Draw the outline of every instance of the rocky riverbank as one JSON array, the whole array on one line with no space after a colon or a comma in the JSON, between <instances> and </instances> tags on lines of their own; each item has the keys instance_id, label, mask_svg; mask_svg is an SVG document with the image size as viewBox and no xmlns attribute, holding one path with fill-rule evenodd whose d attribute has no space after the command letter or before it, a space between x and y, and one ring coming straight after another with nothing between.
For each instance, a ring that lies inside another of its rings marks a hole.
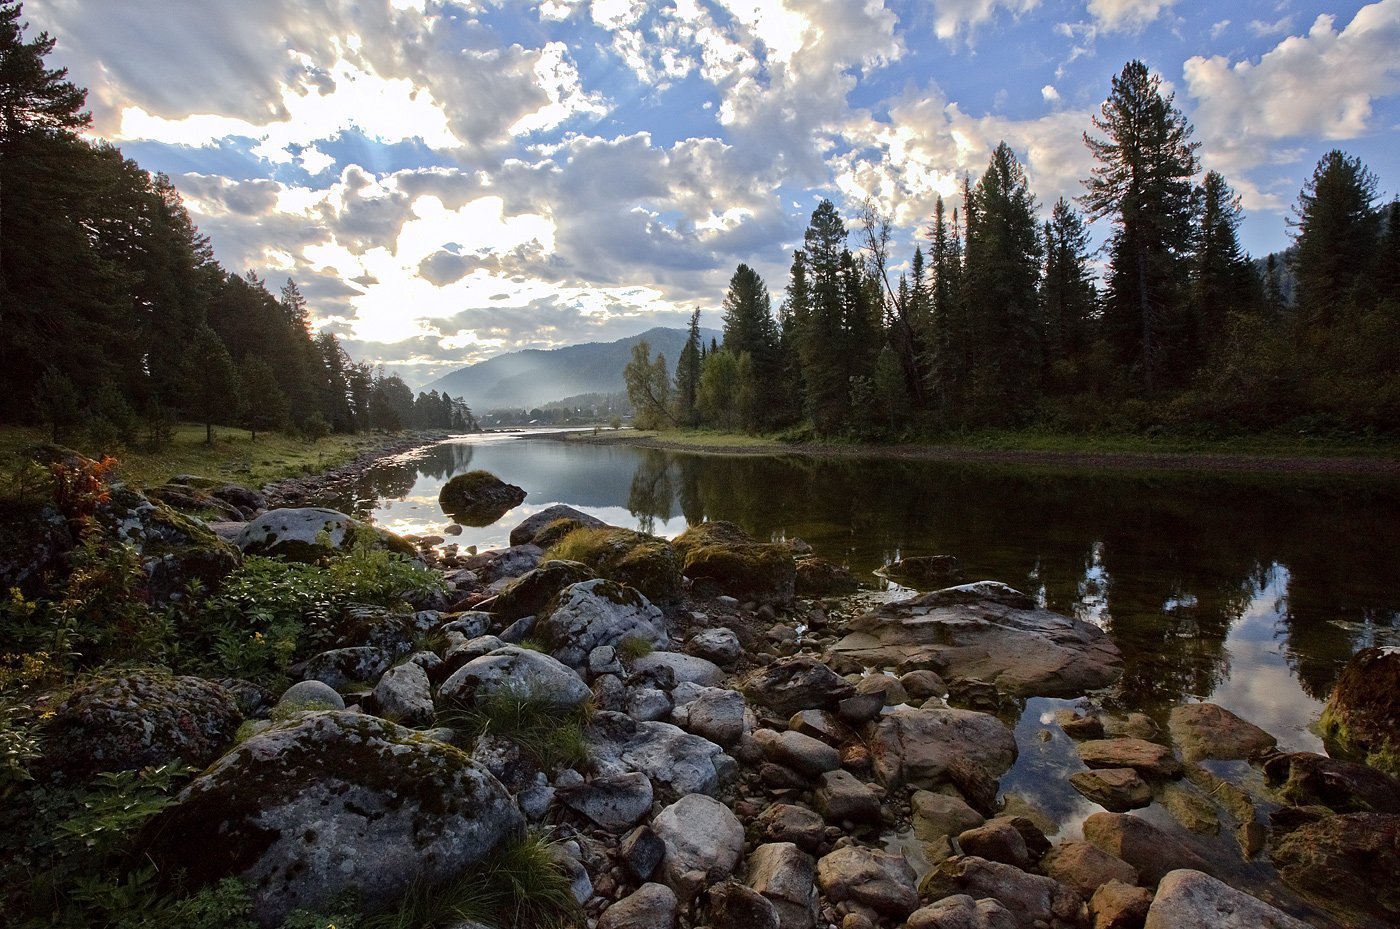
<instances>
[{"instance_id":1,"label":"rocky riverbank","mask_svg":"<svg viewBox=\"0 0 1400 929\"><path fill-rule=\"evenodd\" d=\"M547 867L566 880L579 924L594 929L847 929L1390 926L1400 914L1400 784L1376 767L1277 749L1267 733L1209 703L1178 707L1165 730L1141 715L1116 716L1100 706L1121 668L1116 647L1098 627L1040 609L1030 597L990 580L948 587L893 604L850 593L853 578L800 543L760 543L725 523L704 523L669 543L556 506L515 527L505 550L444 554L437 538L400 541L327 510L274 508L225 533L233 562L256 552L328 564L357 543L414 553L441 578L395 605L346 604L327 620L325 644L290 668L298 682L278 693L245 681L127 670L77 688L48 711L46 768L69 778L184 760L200 770L142 829L134 850L166 874L180 869L194 888L237 878L258 926L276 927L295 910L329 912L348 892L367 910L392 908L403 895L477 874L532 829L552 838ZM1102 808L1067 836L998 784L1022 751L1011 729L1027 697L1083 695L1082 708L1042 720L1042 737L1074 740L1078 769L1047 771ZM1394 710L1372 692L1363 699L1371 719Z\"/></svg>"}]
</instances>

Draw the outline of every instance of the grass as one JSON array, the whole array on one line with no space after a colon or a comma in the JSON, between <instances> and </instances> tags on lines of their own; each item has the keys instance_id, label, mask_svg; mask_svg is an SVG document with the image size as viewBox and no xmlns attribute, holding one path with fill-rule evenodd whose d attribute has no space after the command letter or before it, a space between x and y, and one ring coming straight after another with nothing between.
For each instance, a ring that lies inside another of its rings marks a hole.
<instances>
[{"instance_id":1,"label":"grass","mask_svg":"<svg viewBox=\"0 0 1400 929\"><path fill-rule=\"evenodd\" d=\"M588 752L583 729L593 710L587 705L574 711L564 710L547 700L525 693L498 693L479 698L471 705L462 704L439 713L438 724L463 732L473 741L488 734L509 740L517 745L545 771L551 772L567 767L579 767L588 761Z\"/></svg>"},{"instance_id":2,"label":"grass","mask_svg":"<svg viewBox=\"0 0 1400 929\"><path fill-rule=\"evenodd\" d=\"M634 660L653 653L654 648L651 642L639 636L628 636L621 640L616 649L617 655L625 660Z\"/></svg>"},{"instance_id":3,"label":"grass","mask_svg":"<svg viewBox=\"0 0 1400 929\"><path fill-rule=\"evenodd\" d=\"M78 435L64 436L63 443L94 459L107 452L118 459L117 476L138 488L160 485L176 474L189 473L251 487L292 476L322 472L345 463L385 442L384 435L334 435L312 442L279 433L259 433L255 442L244 429L216 428L214 444L205 444L205 426L186 423L176 426L172 442L163 449L125 448L95 448ZM52 437L45 429L14 426L0 426L0 461L10 460L26 446L49 441Z\"/></svg>"}]
</instances>

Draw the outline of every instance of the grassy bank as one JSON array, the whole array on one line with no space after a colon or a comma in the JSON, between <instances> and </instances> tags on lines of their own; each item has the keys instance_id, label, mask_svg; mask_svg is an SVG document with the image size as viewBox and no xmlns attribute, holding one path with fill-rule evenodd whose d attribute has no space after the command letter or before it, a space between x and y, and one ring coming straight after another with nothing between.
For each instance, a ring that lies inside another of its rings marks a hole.
<instances>
[{"instance_id":1,"label":"grassy bank","mask_svg":"<svg viewBox=\"0 0 1400 929\"><path fill-rule=\"evenodd\" d=\"M158 485L177 474L188 473L253 487L286 477L318 473L344 464L358 456L403 436L369 435L332 435L313 442L279 433L260 433L254 441L245 430L216 428L214 442L207 445L204 425L182 424L176 427L172 441L165 447L154 451L143 448L96 448L78 436L66 437L63 443L94 459L105 452L119 459L118 476L138 487ZM50 440L51 435L44 429L10 426L0 427L0 462L11 461L18 452L27 446Z\"/></svg>"}]
</instances>

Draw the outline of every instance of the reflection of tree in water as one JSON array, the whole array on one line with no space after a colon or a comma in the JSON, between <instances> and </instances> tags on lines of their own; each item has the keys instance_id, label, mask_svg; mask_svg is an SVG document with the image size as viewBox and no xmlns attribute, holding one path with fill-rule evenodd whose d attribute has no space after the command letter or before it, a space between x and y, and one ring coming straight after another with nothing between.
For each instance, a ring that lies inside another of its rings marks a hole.
<instances>
[{"instance_id":1,"label":"reflection of tree in water","mask_svg":"<svg viewBox=\"0 0 1400 929\"><path fill-rule=\"evenodd\" d=\"M670 457L663 452L652 449L643 450L629 490L628 507L631 514L639 520L639 527L642 532L654 533L656 519L669 520L674 514L672 507L675 494Z\"/></svg>"},{"instance_id":2,"label":"reflection of tree in water","mask_svg":"<svg viewBox=\"0 0 1400 929\"><path fill-rule=\"evenodd\" d=\"M455 475L469 470L474 451L473 444L450 442L434 446L414 462L419 474L444 481Z\"/></svg>"}]
</instances>

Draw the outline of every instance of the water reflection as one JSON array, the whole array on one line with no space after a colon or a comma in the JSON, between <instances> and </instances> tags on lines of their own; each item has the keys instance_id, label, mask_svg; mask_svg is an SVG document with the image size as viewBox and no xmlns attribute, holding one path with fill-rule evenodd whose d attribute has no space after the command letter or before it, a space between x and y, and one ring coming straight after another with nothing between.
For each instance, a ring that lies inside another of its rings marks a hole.
<instances>
[{"instance_id":1,"label":"water reflection","mask_svg":"<svg viewBox=\"0 0 1400 929\"><path fill-rule=\"evenodd\" d=\"M465 530L454 542L485 547L505 545L510 528L529 514L563 502L609 522L672 537L702 519L729 519L759 538L803 538L821 554L879 582L870 572L902 555L956 554L969 578L996 578L1036 594L1050 607L1105 627L1125 654L1124 682L1105 700L1113 710L1144 710L1164 724L1169 708L1189 698L1219 702L1272 731L1289 748L1316 748L1308 727L1349 654L1366 643L1400 639L1400 489L1394 480L1349 481L1251 476L1065 474L1043 469L905 461L709 456L494 436L442 443L411 459L373 469L351 501L393 531L440 531L448 523L437 504L438 489L453 474L482 467L528 490L526 502L489 527Z\"/></svg>"}]
</instances>

